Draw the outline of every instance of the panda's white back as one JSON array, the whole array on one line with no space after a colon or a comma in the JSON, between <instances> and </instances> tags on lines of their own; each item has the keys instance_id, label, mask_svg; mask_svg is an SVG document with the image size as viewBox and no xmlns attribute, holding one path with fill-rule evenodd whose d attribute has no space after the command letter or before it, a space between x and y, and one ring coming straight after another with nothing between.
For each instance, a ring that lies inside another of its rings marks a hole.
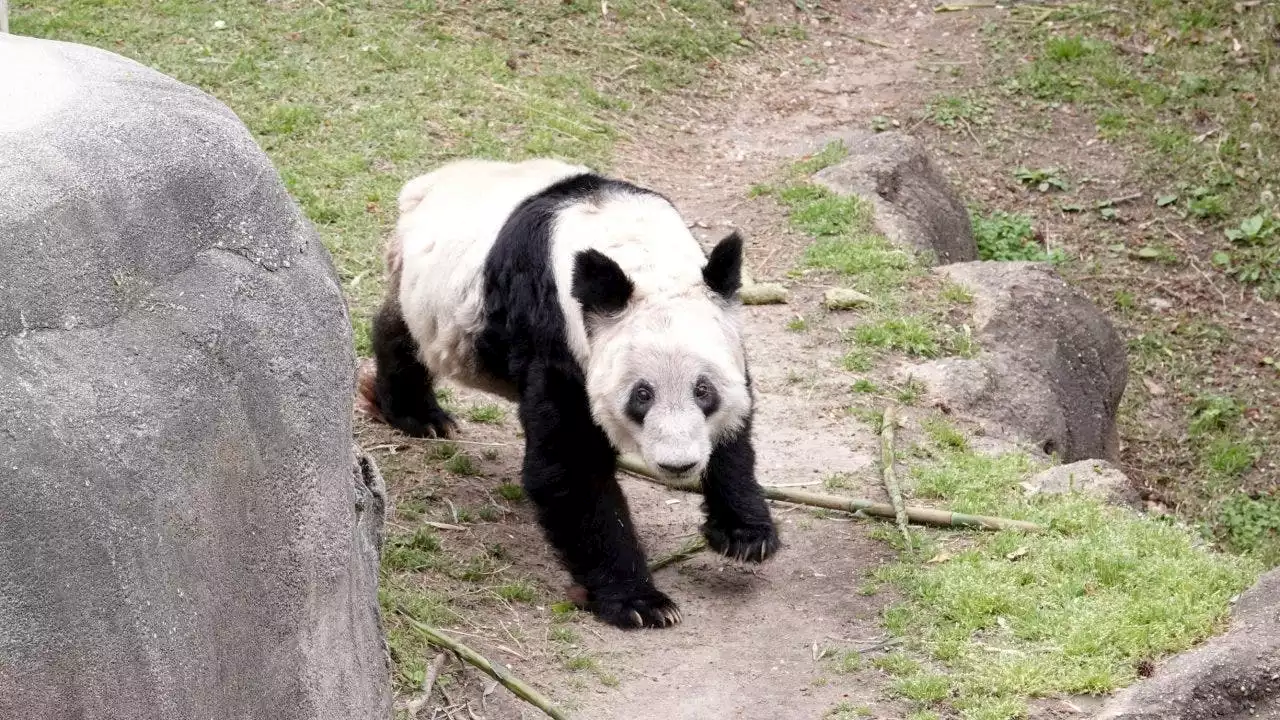
<instances>
[{"instance_id":1,"label":"panda's white back","mask_svg":"<svg viewBox=\"0 0 1280 720\"><path fill-rule=\"evenodd\" d=\"M399 196L400 216L395 234L404 265L398 293L404 318L419 345L420 358L435 373L484 386L484 379L476 376L473 342L483 322L483 270L486 258L510 213L527 198L564 179L590 171L586 167L544 158L516 163L469 159L450 163L406 183Z\"/></svg>"},{"instance_id":2,"label":"panda's white back","mask_svg":"<svg viewBox=\"0 0 1280 720\"><path fill-rule=\"evenodd\" d=\"M404 259L399 294L403 315L418 344L421 359L434 373L495 392L507 390L482 377L475 366L474 341L484 322L484 268L487 257L510 214L526 199L567 178L590 172L589 168L546 158L513 163L483 160L464 160L450 163L407 183L399 196L401 215L396 238ZM608 192L597 200L570 203L558 211L550 256L560 304L567 324L565 343L585 368L591 352L580 306L572 294L573 257L580 251L593 248L614 259L635 284L634 300L705 295L701 274L706 257L675 207L657 195Z\"/></svg>"}]
</instances>

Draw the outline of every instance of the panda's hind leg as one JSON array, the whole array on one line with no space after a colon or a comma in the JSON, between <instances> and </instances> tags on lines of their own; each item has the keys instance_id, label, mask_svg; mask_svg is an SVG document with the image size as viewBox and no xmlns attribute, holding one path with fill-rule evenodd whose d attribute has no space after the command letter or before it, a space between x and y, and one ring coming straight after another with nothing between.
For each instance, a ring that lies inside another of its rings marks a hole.
<instances>
[{"instance_id":1,"label":"panda's hind leg","mask_svg":"<svg viewBox=\"0 0 1280 720\"><path fill-rule=\"evenodd\" d=\"M437 402L432 374L419 358L418 346L405 321L398 300L393 296L387 298L374 318L372 328L372 344L376 369L371 399L382 419L388 424L411 436L418 437L450 437L457 431L457 423Z\"/></svg>"}]
</instances>

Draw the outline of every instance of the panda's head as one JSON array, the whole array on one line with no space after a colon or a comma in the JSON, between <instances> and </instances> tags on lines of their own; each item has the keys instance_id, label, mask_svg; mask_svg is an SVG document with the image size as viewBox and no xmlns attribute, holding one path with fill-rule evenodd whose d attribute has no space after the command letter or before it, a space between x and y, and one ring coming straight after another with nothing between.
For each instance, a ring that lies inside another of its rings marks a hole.
<instances>
[{"instance_id":1,"label":"panda's head","mask_svg":"<svg viewBox=\"0 0 1280 720\"><path fill-rule=\"evenodd\" d=\"M679 291L640 296L630 277L612 259L593 249L577 254L573 275L573 295L582 306L592 349L587 365L587 389L593 415L620 450L639 454L650 468L670 478L698 477L705 468L715 442L740 430L750 414L752 402L739 323L735 313L737 293L741 285L742 241L736 232L718 243L701 269L701 281Z\"/></svg>"}]
</instances>

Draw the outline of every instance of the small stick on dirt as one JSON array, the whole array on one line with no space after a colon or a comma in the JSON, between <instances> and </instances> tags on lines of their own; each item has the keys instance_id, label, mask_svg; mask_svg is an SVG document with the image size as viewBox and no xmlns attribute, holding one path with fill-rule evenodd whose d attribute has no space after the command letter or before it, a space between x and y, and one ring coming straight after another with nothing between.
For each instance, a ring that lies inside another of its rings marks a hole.
<instances>
[{"instance_id":1,"label":"small stick on dirt","mask_svg":"<svg viewBox=\"0 0 1280 720\"><path fill-rule=\"evenodd\" d=\"M650 563L649 568L651 573L668 566L683 561L692 557L707 548L705 539L699 536L687 542L679 549Z\"/></svg>"},{"instance_id":2,"label":"small stick on dirt","mask_svg":"<svg viewBox=\"0 0 1280 720\"><path fill-rule=\"evenodd\" d=\"M868 516L895 518L897 513L891 504L874 502L866 499L835 496L785 488L762 486L762 494L768 499ZM963 514L940 509L906 506L908 520L916 523L946 527L959 527L998 530L1019 530L1027 532L1044 532L1044 526L1029 522L999 517ZM660 479L640 461L632 457L622 456L618 463L621 469L643 480L684 492L701 493L702 489L699 480L672 480Z\"/></svg>"},{"instance_id":3,"label":"small stick on dirt","mask_svg":"<svg viewBox=\"0 0 1280 720\"><path fill-rule=\"evenodd\" d=\"M436 681L447 658L444 652L438 654L429 668L422 685L422 694L408 702L406 708L408 715L411 720L417 717L430 698Z\"/></svg>"},{"instance_id":4,"label":"small stick on dirt","mask_svg":"<svg viewBox=\"0 0 1280 720\"><path fill-rule=\"evenodd\" d=\"M992 8L996 7L996 3L964 3L962 4L946 4L940 5L934 8L934 13L955 12L968 11L968 10Z\"/></svg>"},{"instance_id":5,"label":"small stick on dirt","mask_svg":"<svg viewBox=\"0 0 1280 720\"><path fill-rule=\"evenodd\" d=\"M433 645L452 652L462 661L475 667L496 680L522 699L541 710L548 716L557 720L570 720L570 716L553 705L550 700L537 691L509 673L503 666L491 662L471 648L443 634L437 629L420 622L409 616L402 610L397 611Z\"/></svg>"},{"instance_id":6,"label":"small stick on dirt","mask_svg":"<svg viewBox=\"0 0 1280 720\"><path fill-rule=\"evenodd\" d=\"M852 35L851 37L855 40L866 44L888 49L896 49L895 46L889 43L860 35Z\"/></svg>"},{"instance_id":7,"label":"small stick on dirt","mask_svg":"<svg viewBox=\"0 0 1280 720\"><path fill-rule=\"evenodd\" d=\"M905 546L909 552L914 548L908 527L908 517L902 497L901 488L896 476L894 443L897 420L896 408L891 405L886 408L882 415L881 432L882 477L894 509L896 522L904 538Z\"/></svg>"},{"instance_id":8,"label":"small stick on dirt","mask_svg":"<svg viewBox=\"0 0 1280 720\"><path fill-rule=\"evenodd\" d=\"M1107 207L1112 207L1121 204L1137 200L1145 197L1145 193L1138 192L1122 196L1102 200L1096 203L1095 207L1099 209Z\"/></svg>"}]
</instances>

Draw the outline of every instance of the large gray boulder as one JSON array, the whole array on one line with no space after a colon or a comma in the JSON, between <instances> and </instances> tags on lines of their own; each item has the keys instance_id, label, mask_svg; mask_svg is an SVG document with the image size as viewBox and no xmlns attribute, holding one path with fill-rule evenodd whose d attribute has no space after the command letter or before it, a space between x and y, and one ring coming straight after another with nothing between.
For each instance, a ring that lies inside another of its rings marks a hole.
<instances>
[{"instance_id":1,"label":"large gray boulder","mask_svg":"<svg viewBox=\"0 0 1280 720\"><path fill-rule=\"evenodd\" d=\"M379 623L376 589L384 491L352 445L351 410L355 364L346 309L328 254L235 114L211 97L119 56L82 46L0 35L0 496L0 718L31 720L110 719L382 719L390 715L389 671Z\"/></svg>"},{"instance_id":2,"label":"large gray boulder","mask_svg":"<svg viewBox=\"0 0 1280 720\"><path fill-rule=\"evenodd\" d=\"M1241 596L1233 612L1231 627L1227 633L1211 639L1196 649L1173 657L1150 678L1121 692L1094 717L1098 720L1280 720L1280 570L1273 570L1261 578L1255 586Z\"/></svg>"},{"instance_id":3,"label":"large gray boulder","mask_svg":"<svg viewBox=\"0 0 1280 720\"><path fill-rule=\"evenodd\" d=\"M946 177L933 161L923 143L914 137L897 132L870 133L855 131L837 135L849 152L844 160L815 174L814 181L836 193L861 197L873 204L877 228L894 244L926 253L938 264L974 261L979 257L968 211Z\"/></svg>"},{"instance_id":4,"label":"large gray boulder","mask_svg":"<svg viewBox=\"0 0 1280 720\"><path fill-rule=\"evenodd\" d=\"M934 271L969 289L974 295L973 333L981 351L974 358L950 358L903 366L896 371L900 379L911 377L924 383L934 404L981 421L993 435L1013 437L1068 463L1091 458L1116 460L1119 448L1116 415L1126 386L1128 369L1125 344L1105 314L1042 263L981 261L937 267Z\"/></svg>"}]
</instances>

